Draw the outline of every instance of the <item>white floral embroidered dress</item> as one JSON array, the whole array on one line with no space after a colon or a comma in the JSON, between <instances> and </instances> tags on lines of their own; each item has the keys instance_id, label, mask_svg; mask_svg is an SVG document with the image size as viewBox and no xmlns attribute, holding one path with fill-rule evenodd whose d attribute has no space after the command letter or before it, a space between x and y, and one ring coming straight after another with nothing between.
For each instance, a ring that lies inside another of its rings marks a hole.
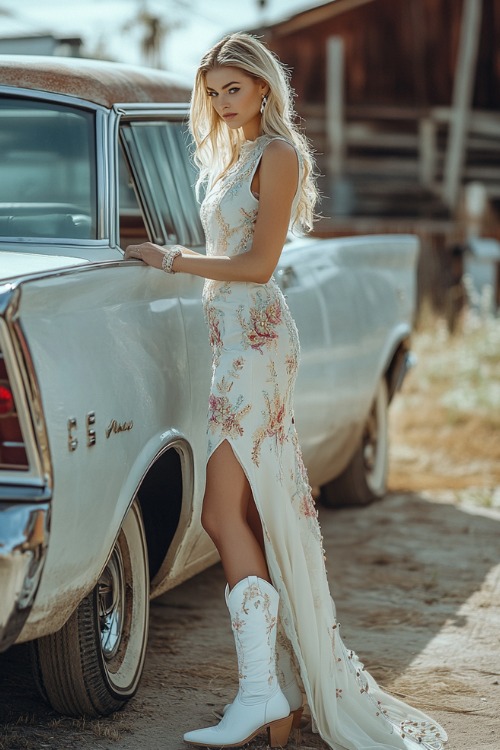
<instances>
[{"instance_id":1,"label":"white floral embroidered dress","mask_svg":"<svg viewBox=\"0 0 500 750\"><path fill-rule=\"evenodd\" d=\"M335 750L378 750L424 748L439 750L446 739L446 732L426 715L382 691L353 651L347 650L341 639L327 580L320 528L297 438L293 416L293 393L299 358L298 332L279 287L272 278L267 284L205 281L203 300L213 355L213 376L209 402L208 427L208 458L224 440L228 441L248 478L263 525L268 565L273 583L280 595L280 619L295 655L310 708L322 738ZM251 192L251 182L263 152L273 137L262 136L243 145L238 162L208 191L200 212L206 235L208 255L235 255L250 250L259 201Z\"/></svg>"}]
</instances>

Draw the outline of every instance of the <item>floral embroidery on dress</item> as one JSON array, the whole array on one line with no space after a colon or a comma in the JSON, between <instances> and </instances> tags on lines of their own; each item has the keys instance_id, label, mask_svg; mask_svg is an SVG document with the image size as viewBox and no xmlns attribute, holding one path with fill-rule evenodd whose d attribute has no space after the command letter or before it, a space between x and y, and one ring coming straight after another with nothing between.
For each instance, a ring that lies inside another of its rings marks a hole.
<instances>
[{"instance_id":1,"label":"floral embroidery on dress","mask_svg":"<svg viewBox=\"0 0 500 750\"><path fill-rule=\"evenodd\" d=\"M298 357L294 354L288 354L285 359L286 370L288 375L293 375L297 372L298 366Z\"/></svg>"},{"instance_id":2,"label":"floral embroidery on dress","mask_svg":"<svg viewBox=\"0 0 500 750\"><path fill-rule=\"evenodd\" d=\"M276 449L283 445L287 438L285 430L286 400L287 392L283 398L278 382L275 381L273 397L271 398L267 392L263 391L264 402L266 407L262 412L265 421L255 430L253 437L252 460L258 467L260 463L260 457L263 441L269 438L273 439ZM277 378L273 363L271 361L269 368L276 381Z\"/></svg>"},{"instance_id":3,"label":"floral embroidery on dress","mask_svg":"<svg viewBox=\"0 0 500 750\"><path fill-rule=\"evenodd\" d=\"M259 291L256 296L255 305L251 306L248 311L248 318L244 317L245 308L241 305L237 311L238 319L242 328L242 343L245 348L249 347L263 354L262 347L272 345L278 338L278 328L281 323L281 309L278 300L274 299L263 300Z\"/></svg>"},{"instance_id":4,"label":"floral embroidery on dress","mask_svg":"<svg viewBox=\"0 0 500 750\"><path fill-rule=\"evenodd\" d=\"M317 518L318 512L311 494L308 490L302 497L300 504L300 512L304 517Z\"/></svg>"},{"instance_id":5,"label":"floral embroidery on dress","mask_svg":"<svg viewBox=\"0 0 500 750\"><path fill-rule=\"evenodd\" d=\"M442 747L442 738L438 727L433 723L429 721L419 721L405 720L400 723L400 730L402 738L410 737L419 743L424 743L425 747L438 750Z\"/></svg>"},{"instance_id":6,"label":"floral embroidery on dress","mask_svg":"<svg viewBox=\"0 0 500 750\"><path fill-rule=\"evenodd\" d=\"M230 437L235 438L243 436L244 432L241 421L252 408L250 404L243 405L244 399L241 393L233 403L226 394L230 392L233 383L228 381L223 377L216 387L222 395L218 396L213 393L209 395L209 407L208 422L209 428L213 433L218 432L224 437Z\"/></svg>"},{"instance_id":7,"label":"floral embroidery on dress","mask_svg":"<svg viewBox=\"0 0 500 750\"><path fill-rule=\"evenodd\" d=\"M209 330L209 341L210 345L214 351L214 366L219 362L220 350L222 348L223 342L221 332L222 312L211 306L206 308L206 318Z\"/></svg>"},{"instance_id":8,"label":"floral embroidery on dress","mask_svg":"<svg viewBox=\"0 0 500 750\"><path fill-rule=\"evenodd\" d=\"M239 372L244 369L245 359L241 356L233 360L232 367L227 374L234 379L239 378Z\"/></svg>"}]
</instances>

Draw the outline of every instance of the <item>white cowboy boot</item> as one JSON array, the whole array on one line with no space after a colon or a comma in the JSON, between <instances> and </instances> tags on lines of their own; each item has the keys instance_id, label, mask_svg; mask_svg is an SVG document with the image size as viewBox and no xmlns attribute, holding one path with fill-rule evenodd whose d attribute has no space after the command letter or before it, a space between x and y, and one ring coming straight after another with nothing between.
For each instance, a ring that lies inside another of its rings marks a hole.
<instances>
[{"instance_id":1,"label":"white cowboy boot","mask_svg":"<svg viewBox=\"0 0 500 750\"><path fill-rule=\"evenodd\" d=\"M280 622L278 623L276 649L277 665L277 673L280 686L289 704L293 717L293 728L300 728L303 709L303 694L296 677L296 673L293 665L292 646L283 629Z\"/></svg>"},{"instance_id":2,"label":"white cowboy boot","mask_svg":"<svg viewBox=\"0 0 500 750\"><path fill-rule=\"evenodd\" d=\"M288 702L293 716L292 728L300 728L303 709L303 694L296 677L296 673L293 664L292 648L290 642L285 633L280 621L278 620L277 630L276 651L276 666L278 679L280 687ZM228 600L229 588L226 584L225 594L226 604ZM222 715L224 715L231 704L226 704L223 709Z\"/></svg>"},{"instance_id":3,"label":"white cowboy boot","mask_svg":"<svg viewBox=\"0 0 500 750\"><path fill-rule=\"evenodd\" d=\"M280 688L277 677L275 649L279 595L269 582L251 575L234 586L227 598L238 659L239 687L237 696L227 709L218 725L185 733L184 740L192 744L217 747L239 746L248 742L261 731L268 730L270 747L286 746L292 722L289 705Z\"/></svg>"}]
</instances>

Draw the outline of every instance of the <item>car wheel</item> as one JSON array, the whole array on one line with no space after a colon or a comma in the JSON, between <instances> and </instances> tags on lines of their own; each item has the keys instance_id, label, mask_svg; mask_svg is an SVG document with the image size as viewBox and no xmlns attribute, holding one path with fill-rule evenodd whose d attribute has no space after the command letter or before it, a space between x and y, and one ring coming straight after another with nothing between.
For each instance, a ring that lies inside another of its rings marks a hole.
<instances>
[{"instance_id":1,"label":"car wheel","mask_svg":"<svg viewBox=\"0 0 500 750\"><path fill-rule=\"evenodd\" d=\"M143 669L147 640L149 613L149 576L146 540L140 507L136 500L127 514L109 559L95 587L81 603L64 626L54 634L36 640L31 645L34 674L39 689L45 699L60 713L75 716L104 716L118 709L135 694Z\"/></svg>"},{"instance_id":2,"label":"car wheel","mask_svg":"<svg viewBox=\"0 0 500 750\"><path fill-rule=\"evenodd\" d=\"M361 440L349 464L339 476L321 488L321 500L327 507L363 506L383 497L387 490L388 458L389 441L388 436L388 392L386 380L381 378L373 404L365 424Z\"/></svg>"}]
</instances>

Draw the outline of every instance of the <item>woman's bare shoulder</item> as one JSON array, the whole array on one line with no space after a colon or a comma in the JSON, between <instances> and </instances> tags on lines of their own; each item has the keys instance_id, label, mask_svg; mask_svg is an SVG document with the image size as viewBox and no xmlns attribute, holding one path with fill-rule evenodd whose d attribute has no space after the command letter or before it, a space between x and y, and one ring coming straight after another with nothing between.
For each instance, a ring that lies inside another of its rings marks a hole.
<instances>
[{"instance_id":1,"label":"woman's bare shoulder","mask_svg":"<svg viewBox=\"0 0 500 750\"><path fill-rule=\"evenodd\" d=\"M263 155L282 158L287 156L292 160L297 158L297 154L296 147L288 140L281 136L277 136L271 138L265 147Z\"/></svg>"},{"instance_id":2,"label":"woman's bare shoulder","mask_svg":"<svg viewBox=\"0 0 500 750\"><path fill-rule=\"evenodd\" d=\"M278 175L282 177L296 178L298 165L298 157L296 149L294 145L285 139L276 137L271 140L266 146L262 155L262 167L264 173Z\"/></svg>"}]
</instances>

